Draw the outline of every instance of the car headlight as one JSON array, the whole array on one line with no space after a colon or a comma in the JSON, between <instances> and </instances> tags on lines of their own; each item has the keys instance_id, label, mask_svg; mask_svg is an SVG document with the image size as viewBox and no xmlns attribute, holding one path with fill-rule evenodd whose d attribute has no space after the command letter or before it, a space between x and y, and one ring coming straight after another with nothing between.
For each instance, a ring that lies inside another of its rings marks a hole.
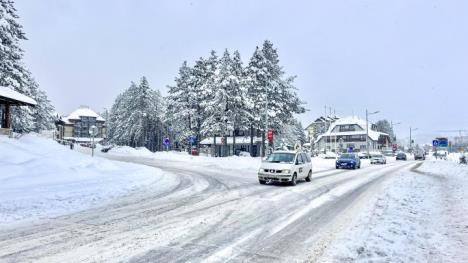
<instances>
[{"instance_id":1,"label":"car headlight","mask_svg":"<svg viewBox=\"0 0 468 263\"><path fill-rule=\"evenodd\" d=\"M260 168L258 171L258 173L262 173L264 170L265 169Z\"/></svg>"},{"instance_id":2,"label":"car headlight","mask_svg":"<svg viewBox=\"0 0 468 263\"><path fill-rule=\"evenodd\" d=\"M282 172L286 174L292 173L291 172L291 170L283 170Z\"/></svg>"}]
</instances>

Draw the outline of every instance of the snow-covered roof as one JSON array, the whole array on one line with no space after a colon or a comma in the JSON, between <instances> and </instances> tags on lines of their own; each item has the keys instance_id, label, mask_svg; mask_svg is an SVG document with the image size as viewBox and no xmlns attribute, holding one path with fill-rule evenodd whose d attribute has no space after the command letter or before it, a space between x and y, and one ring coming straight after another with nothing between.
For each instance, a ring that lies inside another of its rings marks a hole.
<instances>
[{"instance_id":1,"label":"snow-covered roof","mask_svg":"<svg viewBox=\"0 0 468 263\"><path fill-rule=\"evenodd\" d=\"M366 121L354 116L347 117L341 118L335 121L324 134L318 136L314 143L317 143L323 136L335 136L358 135L366 135ZM364 130L358 131L335 132L331 132L336 126L345 125L352 125L354 124L359 126ZM380 132L372 130L372 124L370 121L368 124L368 130L369 138L375 141L377 141L381 135L386 136L390 136L386 133Z\"/></svg>"},{"instance_id":2,"label":"snow-covered roof","mask_svg":"<svg viewBox=\"0 0 468 263\"><path fill-rule=\"evenodd\" d=\"M318 117L315 121L308 125L305 129L306 130L312 126L312 125L320 123L330 123L335 121L341 118L335 115L329 115L327 116L322 116Z\"/></svg>"},{"instance_id":3,"label":"snow-covered roof","mask_svg":"<svg viewBox=\"0 0 468 263\"><path fill-rule=\"evenodd\" d=\"M79 120L81 116L82 117L95 117L97 121L105 121L105 119L103 118L94 111L87 107L80 107L80 108L74 111L67 116L68 117L63 118L64 121L73 120Z\"/></svg>"},{"instance_id":4,"label":"snow-covered roof","mask_svg":"<svg viewBox=\"0 0 468 263\"><path fill-rule=\"evenodd\" d=\"M5 87L0 86L0 97L2 97L9 101L10 100L13 102L19 102L19 104L30 105L35 106L33 105L37 105L37 102L33 99L27 96L15 91L12 89Z\"/></svg>"},{"instance_id":5,"label":"snow-covered roof","mask_svg":"<svg viewBox=\"0 0 468 263\"><path fill-rule=\"evenodd\" d=\"M236 144L249 144L250 142L250 137L238 136L236 136ZM209 137L204 139L200 142L200 144L205 145L209 145L213 144L213 137ZM233 137L227 137L227 144L233 144ZM254 143L261 142L261 138L257 137L253 137L253 141ZM217 144L221 145L221 141L222 137L216 137L216 144L219 145Z\"/></svg>"}]
</instances>

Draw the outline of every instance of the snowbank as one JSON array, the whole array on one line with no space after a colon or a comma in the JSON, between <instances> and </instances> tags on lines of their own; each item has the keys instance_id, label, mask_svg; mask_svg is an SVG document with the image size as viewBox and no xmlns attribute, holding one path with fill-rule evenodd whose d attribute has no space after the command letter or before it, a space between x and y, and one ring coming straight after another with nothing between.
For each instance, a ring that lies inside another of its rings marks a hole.
<instances>
[{"instance_id":1,"label":"snowbank","mask_svg":"<svg viewBox=\"0 0 468 263\"><path fill-rule=\"evenodd\" d=\"M367 200L367 205L346 231L341 232L334 242L327 248L320 261L333 262L352 262L356 261L373 262L464 262L468 257L468 190L468 166L460 165L449 161L426 161L415 171L403 171L385 182L383 189L373 199Z\"/></svg>"},{"instance_id":2,"label":"snowbank","mask_svg":"<svg viewBox=\"0 0 468 263\"><path fill-rule=\"evenodd\" d=\"M107 154L119 156L129 156L134 157L149 158L154 160L163 161L182 162L204 167L234 170L254 171L256 172L260 167L262 160L260 157L241 157L237 156L223 157L193 156L189 155L188 153L171 151L167 152L157 152L153 153L144 147L138 148L133 148L126 146L119 146L111 149ZM312 161L314 172L335 168L335 159L324 159L316 157L317 158L312 158Z\"/></svg>"},{"instance_id":3,"label":"snowbank","mask_svg":"<svg viewBox=\"0 0 468 263\"><path fill-rule=\"evenodd\" d=\"M18 139L11 139L0 135L0 226L23 222L29 220L45 219L94 206L98 206L113 198L124 195L142 186L154 183L162 178L161 170L149 167L112 161L97 157L93 158L71 150L51 140L32 135L26 135Z\"/></svg>"},{"instance_id":4,"label":"snowbank","mask_svg":"<svg viewBox=\"0 0 468 263\"><path fill-rule=\"evenodd\" d=\"M114 155L121 156L143 157L151 157L154 155L151 151L144 147L133 148L128 146L117 146L108 151L110 152Z\"/></svg>"}]
</instances>

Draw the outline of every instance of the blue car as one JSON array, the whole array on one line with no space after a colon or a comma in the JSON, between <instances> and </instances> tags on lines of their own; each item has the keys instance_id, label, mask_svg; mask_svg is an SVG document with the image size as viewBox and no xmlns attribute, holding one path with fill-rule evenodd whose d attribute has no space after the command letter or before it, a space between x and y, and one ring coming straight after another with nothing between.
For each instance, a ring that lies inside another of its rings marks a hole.
<instances>
[{"instance_id":1,"label":"blue car","mask_svg":"<svg viewBox=\"0 0 468 263\"><path fill-rule=\"evenodd\" d=\"M345 168L349 168L354 169L358 168L359 169L361 165L361 163L360 159L358 155L354 153L343 153L336 161L336 169Z\"/></svg>"}]
</instances>

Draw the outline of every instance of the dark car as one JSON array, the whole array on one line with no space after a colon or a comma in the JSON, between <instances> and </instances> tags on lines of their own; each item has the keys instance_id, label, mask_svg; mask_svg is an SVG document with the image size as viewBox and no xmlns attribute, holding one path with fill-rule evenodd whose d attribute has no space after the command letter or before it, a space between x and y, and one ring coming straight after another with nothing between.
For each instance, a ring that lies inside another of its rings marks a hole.
<instances>
[{"instance_id":1,"label":"dark car","mask_svg":"<svg viewBox=\"0 0 468 263\"><path fill-rule=\"evenodd\" d=\"M405 153L401 152L396 155L396 160L405 160L406 162L407 158L407 155Z\"/></svg>"},{"instance_id":2,"label":"dark car","mask_svg":"<svg viewBox=\"0 0 468 263\"><path fill-rule=\"evenodd\" d=\"M353 153L343 153L336 161L336 169L345 168L350 168L354 169L358 168L359 169L361 165L361 163L360 159L357 154Z\"/></svg>"},{"instance_id":3,"label":"dark car","mask_svg":"<svg viewBox=\"0 0 468 263\"><path fill-rule=\"evenodd\" d=\"M114 147L114 145L105 145L107 146L103 146L101 149L101 153L102 152L106 153Z\"/></svg>"}]
</instances>

